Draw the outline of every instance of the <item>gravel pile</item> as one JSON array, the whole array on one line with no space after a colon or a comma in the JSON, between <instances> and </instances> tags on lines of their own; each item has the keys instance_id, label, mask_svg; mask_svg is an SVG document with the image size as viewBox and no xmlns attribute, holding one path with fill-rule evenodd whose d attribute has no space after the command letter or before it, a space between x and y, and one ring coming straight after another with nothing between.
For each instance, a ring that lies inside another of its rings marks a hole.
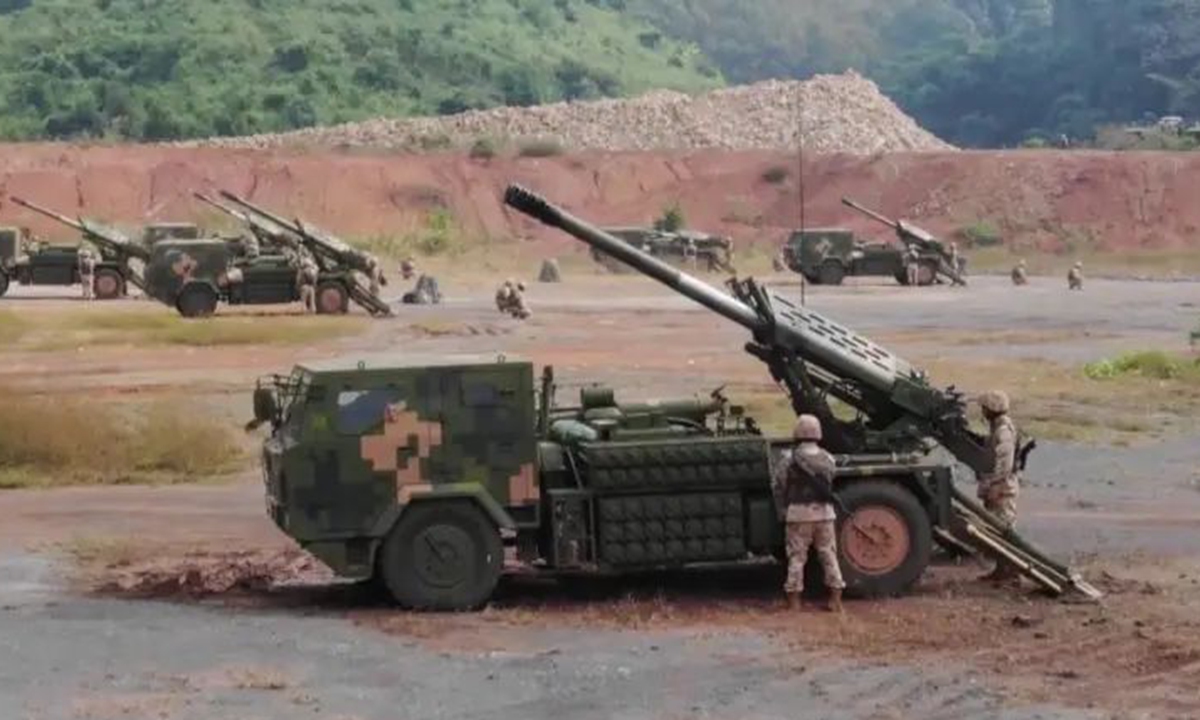
<instances>
[{"instance_id":1,"label":"gravel pile","mask_svg":"<svg viewBox=\"0 0 1200 720\"><path fill-rule=\"evenodd\" d=\"M806 151L863 154L900 151L930 151L952 149L897 108L871 81L852 72L841 75L822 75L806 81L769 81L692 96L672 91L654 91L636 98L560 103L528 108L506 107L441 117L379 119L285 133L194 141L184 145L263 149L290 146L314 146L403 150L467 147L482 139L527 145L533 155L535 141L555 143L563 148L617 151L672 149L794 149L798 130L803 126Z\"/></svg>"}]
</instances>

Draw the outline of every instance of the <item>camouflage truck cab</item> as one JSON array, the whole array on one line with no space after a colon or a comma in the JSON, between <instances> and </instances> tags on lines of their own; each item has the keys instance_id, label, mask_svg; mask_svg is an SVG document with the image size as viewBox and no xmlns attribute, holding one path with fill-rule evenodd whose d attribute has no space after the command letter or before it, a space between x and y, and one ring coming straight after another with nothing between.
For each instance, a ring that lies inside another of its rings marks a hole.
<instances>
[{"instance_id":1,"label":"camouflage truck cab","mask_svg":"<svg viewBox=\"0 0 1200 720\"><path fill-rule=\"evenodd\" d=\"M820 228L793 232L784 248L784 259L790 269L803 275L812 284L840 285L847 276L891 276L904 285L906 282L904 250L897 244L880 242L866 243L859 241L851 230L839 228ZM937 274L937 257L922 252L920 259L919 281L921 285L933 284Z\"/></svg>"},{"instance_id":2,"label":"camouflage truck cab","mask_svg":"<svg viewBox=\"0 0 1200 720\"><path fill-rule=\"evenodd\" d=\"M259 395L272 394L279 399L272 420L276 428L263 447L269 512L279 527L342 576L370 578L378 567L390 591L405 605L446 608L471 607L486 601L496 583L503 558L500 534L538 526L534 387L528 362L371 368L348 364L298 366L289 378L260 386Z\"/></svg>"},{"instance_id":3,"label":"camouflage truck cab","mask_svg":"<svg viewBox=\"0 0 1200 720\"><path fill-rule=\"evenodd\" d=\"M763 438L754 422L720 394L663 402L618 403L611 388L584 387L577 406L556 406L553 373L548 368L536 394L532 366L524 362L472 363L373 367L346 363L298 366L290 376L265 378L255 391L255 423L270 423L272 432L262 447L268 509L276 525L342 577L377 579L404 606L446 610L470 609L486 602L500 577L503 558L527 571L555 574L619 573L771 557L781 552L783 536L769 483L773 458L790 443ZM838 491L853 512L886 507L886 532L908 538L899 552L881 557L875 545L847 537L843 550L843 573L857 595L886 595L902 591L917 580L928 561L930 518L939 516L950 478L946 468L872 457L845 460Z\"/></svg>"},{"instance_id":4,"label":"camouflage truck cab","mask_svg":"<svg viewBox=\"0 0 1200 720\"><path fill-rule=\"evenodd\" d=\"M697 268L710 272L726 271L733 272L733 241L729 238L691 230L667 231L643 227L614 227L607 230L626 243L644 250L656 257L675 264L684 264L694 261ZM614 274L628 272L628 267L601 251L593 249L591 253L593 260Z\"/></svg>"},{"instance_id":5,"label":"camouflage truck cab","mask_svg":"<svg viewBox=\"0 0 1200 720\"><path fill-rule=\"evenodd\" d=\"M156 223L146 226L143 230L141 241L146 247L151 248L160 241L169 239L188 240L200 239L202 235L200 228L193 223L170 222L166 223Z\"/></svg>"}]
</instances>

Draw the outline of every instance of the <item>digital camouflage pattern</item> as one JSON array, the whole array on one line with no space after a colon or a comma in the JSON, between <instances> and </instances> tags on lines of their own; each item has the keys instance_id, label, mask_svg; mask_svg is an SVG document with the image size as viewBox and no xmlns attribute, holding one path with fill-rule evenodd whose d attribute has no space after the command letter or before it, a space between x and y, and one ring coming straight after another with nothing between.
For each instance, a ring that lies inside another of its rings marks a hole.
<instances>
[{"instance_id":1,"label":"digital camouflage pattern","mask_svg":"<svg viewBox=\"0 0 1200 720\"><path fill-rule=\"evenodd\" d=\"M529 362L366 369L349 364L299 367L279 391L284 400L282 422L265 445L269 503L277 525L341 574L358 578L371 572L368 558L410 503L426 499L460 497L477 500L499 527L514 527L513 512L538 501L533 376Z\"/></svg>"}]
</instances>

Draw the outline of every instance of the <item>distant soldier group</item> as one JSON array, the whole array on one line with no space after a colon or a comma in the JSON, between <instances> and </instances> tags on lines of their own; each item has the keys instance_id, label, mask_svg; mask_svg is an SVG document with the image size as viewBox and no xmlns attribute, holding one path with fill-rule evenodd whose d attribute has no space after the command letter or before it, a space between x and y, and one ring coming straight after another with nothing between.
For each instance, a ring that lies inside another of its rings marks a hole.
<instances>
[{"instance_id":1,"label":"distant soldier group","mask_svg":"<svg viewBox=\"0 0 1200 720\"><path fill-rule=\"evenodd\" d=\"M1076 261L1067 273L1068 290L1083 290L1083 262ZM1013 268L1010 274L1013 285L1018 286L1023 286L1028 284L1028 279L1027 268L1025 260L1021 259Z\"/></svg>"},{"instance_id":2,"label":"distant soldier group","mask_svg":"<svg viewBox=\"0 0 1200 720\"><path fill-rule=\"evenodd\" d=\"M531 313L524 299L525 286L523 282L516 281L510 278L504 281L495 293L495 301L497 309L502 313L511 315L516 318L524 320L530 317Z\"/></svg>"}]
</instances>

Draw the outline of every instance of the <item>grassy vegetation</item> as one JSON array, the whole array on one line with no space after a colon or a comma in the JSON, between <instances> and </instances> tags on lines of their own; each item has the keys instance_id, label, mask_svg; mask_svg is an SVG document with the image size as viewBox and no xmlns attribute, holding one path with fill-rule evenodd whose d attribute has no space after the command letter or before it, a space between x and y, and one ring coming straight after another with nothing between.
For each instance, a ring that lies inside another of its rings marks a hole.
<instances>
[{"instance_id":1,"label":"grassy vegetation","mask_svg":"<svg viewBox=\"0 0 1200 720\"><path fill-rule=\"evenodd\" d=\"M51 351L74 347L112 345L212 347L222 346L283 345L304 345L330 338L344 337L363 331L369 322L365 318L289 316L272 318L269 322L253 317L220 317L207 322L188 321L170 312L133 312L95 308L87 308L76 312L46 312L29 318L0 315L0 339L9 347L42 351Z\"/></svg>"},{"instance_id":2,"label":"grassy vegetation","mask_svg":"<svg viewBox=\"0 0 1200 720\"><path fill-rule=\"evenodd\" d=\"M1183 382L1200 383L1200 359L1192 359L1173 356L1161 351L1142 351L1122 355L1116 358L1102 360L1085 365L1084 374L1092 380L1113 380L1131 376L1155 380L1177 380Z\"/></svg>"},{"instance_id":3,"label":"grassy vegetation","mask_svg":"<svg viewBox=\"0 0 1200 720\"><path fill-rule=\"evenodd\" d=\"M1091 276L1102 275L1116 277L1161 277L1200 276L1200 250L1139 250L1135 252L1115 252L1086 248L1073 253L1058 253L1024 252L1005 247L972 248L968 253L969 271L976 274L992 272L1008 273L1019 259L1026 259L1031 276L1053 275L1062 277L1064 284L1066 272L1075 261L1083 261L1086 273Z\"/></svg>"},{"instance_id":4,"label":"grassy vegetation","mask_svg":"<svg viewBox=\"0 0 1200 720\"><path fill-rule=\"evenodd\" d=\"M348 121L381 115L446 114L501 104L532 105L555 100L627 95L661 87L696 90L722 85L721 76L691 44L674 40L604 2L589 0L269 0L100 0L3 0L0 9L0 123L0 137L7 139L53 138L130 138L151 141L210 135L241 135Z\"/></svg>"},{"instance_id":5,"label":"grassy vegetation","mask_svg":"<svg viewBox=\"0 0 1200 720\"><path fill-rule=\"evenodd\" d=\"M536 139L525 140L519 143L517 152L520 157L536 158L551 157L562 155L566 150L559 141L552 139L540 138Z\"/></svg>"},{"instance_id":6,"label":"grassy vegetation","mask_svg":"<svg viewBox=\"0 0 1200 720\"><path fill-rule=\"evenodd\" d=\"M235 435L228 425L206 416L183 397L124 407L108 398L94 396L48 397L24 393L10 387L0 387L0 488L57 486L83 484L174 483L213 480L234 469L242 454Z\"/></svg>"}]
</instances>

